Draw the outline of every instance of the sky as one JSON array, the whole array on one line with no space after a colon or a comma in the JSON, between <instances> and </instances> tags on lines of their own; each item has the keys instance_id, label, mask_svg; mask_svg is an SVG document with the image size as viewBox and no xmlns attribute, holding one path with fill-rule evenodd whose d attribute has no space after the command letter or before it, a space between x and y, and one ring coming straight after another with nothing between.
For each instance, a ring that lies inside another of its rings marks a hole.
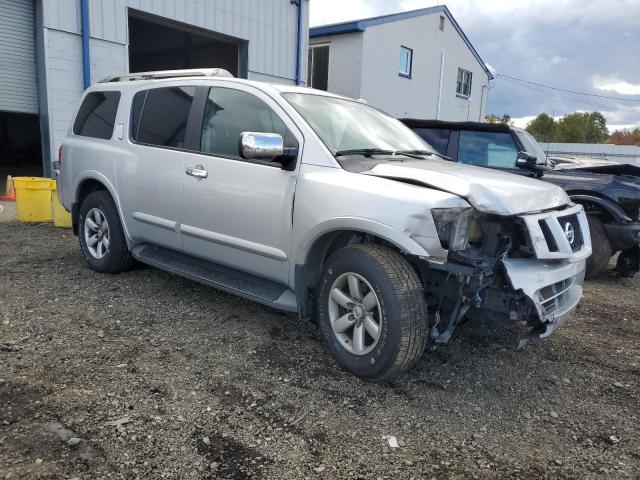
<instances>
[{"instance_id":1,"label":"sky","mask_svg":"<svg viewBox=\"0 0 640 480\"><path fill-rule=\"evenodd\" d=\"M579 92L635 100L627 101L573 94L522 83L499 76L492 83L486 112L500 115L509 114L518 126L523 126L542 111L557 118L575 111L601 111L605 117L610 130L640 126L640 0L451 0L445 3L484 61L493 72L536 83ZM310 25L314 26L434 6L439 3L434 0L310 0Z\"/></svg>"}]
</instances>

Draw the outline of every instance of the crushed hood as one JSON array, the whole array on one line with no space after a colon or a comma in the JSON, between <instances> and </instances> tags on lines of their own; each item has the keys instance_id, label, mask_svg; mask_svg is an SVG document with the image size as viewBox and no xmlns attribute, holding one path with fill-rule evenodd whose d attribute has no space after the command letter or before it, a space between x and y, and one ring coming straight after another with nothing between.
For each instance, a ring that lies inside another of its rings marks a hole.
<instances>
[{"instance_id":1,"label":"crushed hood","mask_svg":"<svg viewBox=\"0 0 640 480\"><path fill-rule=\"evenodd\" d=\"M514 215L560 207L570 203L569 198L563 189L557 186L527 177L484 168L471 166L433 159L411 160L379 163L369 170L360 172L363 174L387 178L414 184L420 184L457 195L466 199L473 207L482 212L500 215Z\"/></svg>"},{"instance_id":2,"label":"crushed hood","mask_svg":"<svg viewBox=\"0 0 640 480\"><path fill-rule=\"evenodd\" d=\"M614 175L623 175L640 177L640 165L628 162L618 162L603 158L599 158L583 157L583 158L559 156L550 156L549 158L554 164L553 171L576 171L598 173Z\"/></svg>"}]
</instances>

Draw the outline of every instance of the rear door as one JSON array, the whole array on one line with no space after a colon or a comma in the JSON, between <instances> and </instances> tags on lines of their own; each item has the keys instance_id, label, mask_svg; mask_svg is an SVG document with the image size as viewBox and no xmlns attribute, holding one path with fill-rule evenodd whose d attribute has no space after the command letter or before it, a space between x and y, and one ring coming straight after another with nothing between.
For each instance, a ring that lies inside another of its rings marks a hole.
<instances>
[{"instance_id":1,"label":"rear door","mask_svg":"<svg viewBox=\"0 0 640 480\"><path fill-rule=\"evenodd\" d=\"M275 101L263 92L248 85L227 84L204 89L198 105L200 111L197 115L201 126L198 130L195 148L201 152L184 157L182 179L184 204L181 229L184 251L194 256L283 283L288 281L294 193L299 162L294 162L286 169L271 161L245 160L239 156L239 139L242 132L278 133L284 137L286 147L302 147L302 137L295 125ZM206 177L188 174L189 168L205 172Z\"/></svg>"},{"instance_id":2,"label":"rear door","mask_svg":"<svg viewBox=\"0 0 640 480\"><path fill-rule=\"evenodd\" d=\"M140 243L150 243L177 250L182 249L179 221L181 212L183 169L184 158L187 154L186 134L188 130L196 86L171 86L138 90L134 95L129 122L129 155L116 161L116 171L119 196L129 233L133 240Z\"/></svg>"}]
</instances>

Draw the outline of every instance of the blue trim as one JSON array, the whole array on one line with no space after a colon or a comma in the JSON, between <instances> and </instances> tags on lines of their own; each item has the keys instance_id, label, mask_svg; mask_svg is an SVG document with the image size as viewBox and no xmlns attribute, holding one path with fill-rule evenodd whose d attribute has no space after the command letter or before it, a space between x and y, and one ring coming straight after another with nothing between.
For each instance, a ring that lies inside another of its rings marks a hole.
<instances>
[{"instance_id":1,"label":"blue trim","mask_svg":"<svg viewBox=\"0 0 640 480\"><path fill-rule=\"evenodd\" d=\"M300 66L301 62L301 55L303 38L302 37L302 16L303 0L298 0L297 30L297 37L296 60L296 68L295 79L296 85L301 85L301 70Z\"/></svg>"},{"instance_id":2,"label":"blue trim","mask_svg":"<svg viewBox=\"0 0 640 480\"><path fill-rule=\"evenodd\" d=\"M88 0L80 0L81 20L82 51L83 80L84 89L88 88L91 84L90 63L89 38L90 38L89 23L89 9Z\"/></svg>"},{"instance_id":3,"label":"blue trim","mask_svg":"<svg viewBox=\"0 0 640 480\"><path fill-rule=\"evenodd\" d=\"M332 35L359 32L364 32L368 27L407 19L434 13L443 13L447 16L454 27L481 66L488 75L489 81L495 78L486 65L446 6L443 5L405 12L340 23L310 28L309 33L310 38Z\"/></svg>"}]
</instances>

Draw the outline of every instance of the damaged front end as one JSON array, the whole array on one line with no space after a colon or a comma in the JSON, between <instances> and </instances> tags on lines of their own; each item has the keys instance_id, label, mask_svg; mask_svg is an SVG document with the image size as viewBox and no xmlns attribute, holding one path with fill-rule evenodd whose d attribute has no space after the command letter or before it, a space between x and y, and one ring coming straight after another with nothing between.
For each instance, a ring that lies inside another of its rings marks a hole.
<instances>
[{"instance_id":1,"label":"damaged front end","mask_svg":"<svg viewBox=\"0 0 640 480\"><path fill-rule=\"evenodd\" d=\"M464 319L484 318L506 324L520 323L530 326L531 330L520 340L520 347L530 339L546 337L566 322L576 308L581 297L585 270L585 260L591 253L590 237L585 214L580 205L538 213L509 216L482 213L472 208L449 208L432 210L433 223L442 249L443 257L434 256L418 263L432 315L431 337L438 343L448 343L457 327Z\"/></svg>"}]
</instances>

